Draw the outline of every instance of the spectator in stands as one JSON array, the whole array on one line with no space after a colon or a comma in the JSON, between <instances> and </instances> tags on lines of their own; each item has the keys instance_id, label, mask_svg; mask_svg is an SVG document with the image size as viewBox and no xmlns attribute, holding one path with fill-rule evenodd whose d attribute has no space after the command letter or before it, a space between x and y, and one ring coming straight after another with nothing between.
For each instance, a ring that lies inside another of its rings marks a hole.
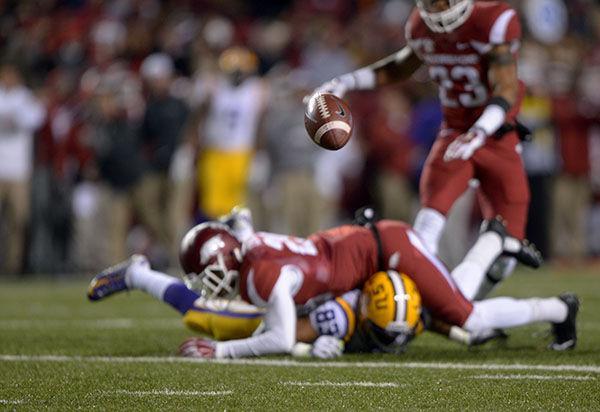
<instances>
[{"instance_id":1,"label":"spectator in stands","mask_svg":"<svg viewBox=\"0 0 600 412\"><path fill-rule=\"evenodd\" d=\"M16 274L22 271L24 243L30 212L30 182L33 166L33 158L34 132L42 125L47 111L42 103L24 84L20 73L16 66L9 63L0 63L0 197L2 217L0 230L4 233L0 248L3 253L0 259L0 273Z\"/></svg>"},{"instance_id":2,"label":"spectator in stands","mask_svg":"<svg viewBox=\"0 0 600 412\"><path fill-rule=\"evenodd\" d=\"M381 213L386 218L407 221L412 221L416 197L410 182L413 165L414 144L409 136L411 112L410 102L407 97L402 91L395 89L387 89L378 94L375 113L367 119L365 126L366 150L367 161L375 165L376 169L376 175L374 181L375 196Z\"/></svg>"},{"instance_id":3,"label":"spectator in stands","mask_svg":"<svg viewBox=\"0 0 600 412\"><path fill-rule=\"evenodd\" d=\"M92 117L88 123L87 140L93 150L96 163L97 179L100 190L100 200L95 228L98 232L95 236L105 236L107 249L107 263L111 264L125 258L128 253L126 240L134 212L145 206L141 201L140 192L140 183L145 167L142 155L142 147L133 124L128 120L120 83L104 79L103 83L99 84L93 100Z\"/></svg>"},{"instance_id":4,"label":"spectator in stands","mask_svg":"<svg viewBox=\"0 0 600 412\"><path fill-rule=\"evenodd\" d=\"M175 151L181 142L188 111L184 101L172 95L171 90L174 69L172 60L168 55L161 53L155 53L147 57L141 65L140 72L148 87L150 93L140 132L140 140L143 147L148 168L141 181L140 194L144 207L140 209L140 218L166 252L172 243L177 243L179 234L172 231L180 227L179 216L184 215L189 209L189 205L179 205L173 202L180 198L173 193L175 186L170 177L169 172ZM177 256L171 256L173 261Z\"/></svg>"},{"instance_id":5,"label":"spectator in stands","mask_svg":"<svg viewBox=\"0 0 600 412\"><path fill-rule=\"evenodd\" d=\"M553 121L556 126L556 131L560 162L559 172L555 178L552 211L552 256L564 262L581 263L586 257L588 252L586 242L586 225L591 197L589 150L589 133L591 122L582 112L582 96L576 93L576 71L582 56L577 42L569 41L553 49L556 56L551 81L553 91L552 106Z\"/></svg>"},{"instance_id":6,"label":"spectator in stands","mask_svg":"<svg viewBox=\"0 0 600 412\"><path fill-rule=\"evenodd\" d=\"M271 230L283 233L289 233L299 236L305 236L324 227L324 200L317 189L315 171L317 157L321 149L308 138L304 127L303 116L299 115L305 110L301 98L310 91L308 84L301 71L290 71L283 69L272 82L273 93L266 114L264 125L266 145L271 165L271 184L269 192L273 194L274 206L269 214Z\"/></svg>"}]
</instances>

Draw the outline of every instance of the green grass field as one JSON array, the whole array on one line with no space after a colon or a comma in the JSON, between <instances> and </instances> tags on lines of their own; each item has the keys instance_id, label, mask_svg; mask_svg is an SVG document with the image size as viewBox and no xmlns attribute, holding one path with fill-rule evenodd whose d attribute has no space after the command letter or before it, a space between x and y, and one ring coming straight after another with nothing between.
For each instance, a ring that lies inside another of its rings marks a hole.
<instances>
[{"instance_id":1,"label":"green grass field","mask_svg":"<svg viewBox=\"0 0 600 412\"><path fill-rule=\"evenodd\" d=\"M383 409L486 410L600 410L600 269L567 272L545 269L545 273L523 271L514 275L495 293L521 297L554 295L565 290L577 291L582 300L579 322L579 344L576 350L568 353L555 353L546 350L548 326L540 325L510 331L510 338L504 343L494 342L471 350L427 334L415 340L406 354L400 357L385 355L349 355L332 362L298 360L287 357L225 362L192 361L174 357L178 344L191 333L185 329L174 310L139 292L124 294L94 304L85 300L86 280L0 282L0 409L19 410L127 409L132 410L311 410L322 409L345 410Z\"/></svg>"}]
</instances>

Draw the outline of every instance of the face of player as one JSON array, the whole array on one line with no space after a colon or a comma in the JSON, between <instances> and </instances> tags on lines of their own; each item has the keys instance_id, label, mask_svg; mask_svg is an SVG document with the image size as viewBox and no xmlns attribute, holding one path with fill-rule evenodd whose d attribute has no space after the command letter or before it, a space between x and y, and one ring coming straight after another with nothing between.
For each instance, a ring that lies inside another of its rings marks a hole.
<instances>
[{"instance_id":1,"label":"face of player","mask_svg":"<svg viewBox=\"0 0 600 412\"><path fill-rule=\"evenodd\" d=\"M433 32L444 33L449 33L464 23L472 12L474 5L474 0L417 0L417 6L422 19Z\"/></svg>"},{"instance_id":2,"label":"face of player","mask_svg":"<svg viewBox=\"0 0 600 412\"><path fill-rule=\"evenodd\" d=\"M426 10L431 13L438 13L446 10L450 8L450 5L448 0L425 0L422 2L425 7Z\"/></svg>"}]
</instances>

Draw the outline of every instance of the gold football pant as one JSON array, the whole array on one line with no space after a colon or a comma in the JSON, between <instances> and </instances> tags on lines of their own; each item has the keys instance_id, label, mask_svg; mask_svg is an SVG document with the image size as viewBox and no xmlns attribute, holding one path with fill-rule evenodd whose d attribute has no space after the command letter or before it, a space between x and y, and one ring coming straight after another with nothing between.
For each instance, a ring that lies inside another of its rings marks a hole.
<instances>
[{"instance_id":1,"label":"gold football pant","mask_svg":"<svg viewBox=\"0 0 600 412\"><path fill-rule=\"evenodd\" d=\"M252 151L228 152L207 149L200 154L197 167L199 190L199 205L202 211L209 217L214 218L227 213L236 205L245 203L246 198L247 182L250 165L252 158Z\"/></svg>"}]
</instances>

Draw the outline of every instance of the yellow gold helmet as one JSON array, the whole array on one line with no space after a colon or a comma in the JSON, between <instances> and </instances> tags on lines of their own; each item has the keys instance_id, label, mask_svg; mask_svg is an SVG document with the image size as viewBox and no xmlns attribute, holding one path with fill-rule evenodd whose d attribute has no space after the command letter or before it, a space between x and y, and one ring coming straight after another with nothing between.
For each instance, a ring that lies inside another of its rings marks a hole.
<instances>
[{"instance_id":1,"label":"yellow gold helmet","mask_svg":"<svg viewBox=\"0 0 600 412\"><path fill-rule=\"evenodd\" d=\"M219 67L223 72L228 74L241 73L246 75L254 73L258 69L259 61L257 55L252 51L246 48L238 46L234 46L223 51L220 56L218 61Z\"/></svg>"},{"instance_id":2,"label":"yellow gold helmet","mask_svg":"<svg viewBox=\"0 0 600 412\"><path fill-rule=\"evenodd\" d=\"M390 270L375 273L365 284L362 291L360 306L360 325L366 335L372 342L376 348L384 352L397 353L403 352L412 338L422 331L421 312L421 297L414 282L406 275Z\"/></svg>"}]
</instances>

